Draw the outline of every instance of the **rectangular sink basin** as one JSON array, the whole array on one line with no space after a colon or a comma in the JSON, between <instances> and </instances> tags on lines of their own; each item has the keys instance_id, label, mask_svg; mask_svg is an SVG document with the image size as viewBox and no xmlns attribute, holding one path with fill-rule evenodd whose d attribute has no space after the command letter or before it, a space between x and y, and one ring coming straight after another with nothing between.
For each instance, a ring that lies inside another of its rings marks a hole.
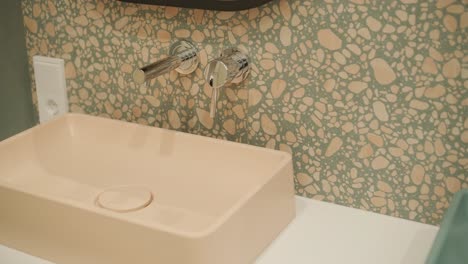
<instances>
[{"instance_id":1,"label":"rectangular sink basin","mask_svg":"<svg viewBox=\"0 0 468 264\"><path fill-rule=\"evenodd\" d=\"M231 142L107 119L77 114L68 114L55 120L28 130L0 143L0 244L61 264L127 264L131 263L146 264L252 264L256 258L295 216L293 173L291 155L287 153Z\"/></svg>"}]
</instances>

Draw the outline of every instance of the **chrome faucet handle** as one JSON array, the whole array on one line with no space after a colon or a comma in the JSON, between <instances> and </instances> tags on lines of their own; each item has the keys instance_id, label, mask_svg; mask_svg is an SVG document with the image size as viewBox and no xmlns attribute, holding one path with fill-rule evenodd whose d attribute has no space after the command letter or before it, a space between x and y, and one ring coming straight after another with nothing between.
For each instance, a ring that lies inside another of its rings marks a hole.
<instances>
[{"instance_id":1,"label":"chrome faucet handle","mask_svg":"<svg viewBox=\"0 0 468 264\"><path fill-rule=\"evenodd\" d=\"M169 53L169 57L163 59L138 69L133 73L133 78L136 83L141 84L147 81L174 70L182 74L189 74L195 71L199 64L199 56L198 58L199 50L195 45L189 41L185 40L181 40L171 45Z\"/></svg>"},{"instance_id":2,"label":"chrome faucet handle","mask_svg":"<svg viewBox=\"0 0 468 264\"><path fill-rule=\"evenodd\" d=\"M220 57L209 62L204 72L205 79L212 88L213 90L210 108L210 117L214 119L216 111L216 106L219 95L219 90L223 87L232 83L236 84L240 83L246 79L250 72L250 66L248 57L238 49L234 48L230 48L225 50L224 50Z\"/></svg>"}]
</instances>

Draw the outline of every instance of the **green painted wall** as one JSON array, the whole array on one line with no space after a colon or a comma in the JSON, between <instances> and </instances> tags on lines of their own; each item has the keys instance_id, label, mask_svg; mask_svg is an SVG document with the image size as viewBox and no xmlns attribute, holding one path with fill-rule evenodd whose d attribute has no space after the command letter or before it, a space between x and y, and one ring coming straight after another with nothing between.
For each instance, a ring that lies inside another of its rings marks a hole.
<instances>
[{"instance_id":1,"label":"green painted wall","mask_svg":"<svg viewBox=\"0 0 468 264\"><path fill-rule=\"evenodd\" d=\"M29 74L24 35L23 17L21 11L21 1L13 0L2 1L2 8L0 8L0 107L0 141L30 127L35 123L31 94Z\"/></svg>"}]
</instances>

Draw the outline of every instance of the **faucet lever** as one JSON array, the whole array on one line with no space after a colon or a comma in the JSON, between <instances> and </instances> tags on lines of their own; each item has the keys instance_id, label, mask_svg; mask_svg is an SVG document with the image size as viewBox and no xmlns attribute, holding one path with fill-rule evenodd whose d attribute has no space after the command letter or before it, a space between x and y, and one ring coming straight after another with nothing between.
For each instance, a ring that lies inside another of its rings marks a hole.
<instances>
[{"instance_id":1,"label":"faucet lever","mask_svg":"<svg viewBox=\"0 0 468 264\"><path fill-rule=\"evenodd\" d=\"M213 89L210 108L210 117L214 119L216 111L216 106L219 95L219 90L223 87L232 83L238 84L245 80L248 76L250 72L249 60L247 56L236 48L230 48L225 50L224 50L220 57L209 62L204 73L206 81Z\"/></svg>"},{"instance_id":2,"label":"faucet lever","mask_svg":"<svg viewBox=\"0 0 468 264\"><path fill-rule=\"evenodd\" d=\"M213 118L215 117L216 113L217 103L219 91L219 88L213 88L212 97L211 96L210 113L210 117Z\"/></svg>"},{"instance_id":3,"label":"faucet lever","mask_svg":"<svg viewBox=\"0 0 468 264\"><path fill-rule=\"evenodd\" d=\"M174 70L182 74L189 74L195 71L198 66L199 62L198 54L199 52L197 47L192 43L186 40L181 40L171 45L170 52L169 51L170 56L148 65L138 69L133 73L133 78L136 83L141 84L147 81Z\"/></svg>"}]
</instances>

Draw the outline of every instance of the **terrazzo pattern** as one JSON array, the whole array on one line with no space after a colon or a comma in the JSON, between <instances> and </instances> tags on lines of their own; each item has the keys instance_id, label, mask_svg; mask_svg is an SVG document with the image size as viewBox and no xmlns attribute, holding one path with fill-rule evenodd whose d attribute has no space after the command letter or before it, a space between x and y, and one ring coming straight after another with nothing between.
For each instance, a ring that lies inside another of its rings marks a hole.
<instances>
[{"instance_id":1,"label":"terrazzo pattern","mask_svg":"<svg viewBox=\"0 0 468 264\"><path fill-rule=\"evenodd\" d=\"M71 111L91 114L279 149L293 153L297 193L304 196L427 223L438 224L454 193L463 188L468 188L467 159L468 128L467 113L468 107L467 31L468 21L467 0L419 1L415 0L383 1L354 0L346 1L280 0L251 10L232 13L137 5L108 0L23 0L24 16L29 57L39 55L63 58L66 62L66 74ZM203 80L202 71L207 62L228 46L239 46L251 55L253 70L249 81L238 87L228 87L222 90L216 120L209 119L210 89ZM130 77L135 67L145 65L165 55L170 44L178 38L188 38L201 48L201 67L193 75L181 76L174 72L156 79L148 85L137 86Z\"/></svg>"}]
</instances>

